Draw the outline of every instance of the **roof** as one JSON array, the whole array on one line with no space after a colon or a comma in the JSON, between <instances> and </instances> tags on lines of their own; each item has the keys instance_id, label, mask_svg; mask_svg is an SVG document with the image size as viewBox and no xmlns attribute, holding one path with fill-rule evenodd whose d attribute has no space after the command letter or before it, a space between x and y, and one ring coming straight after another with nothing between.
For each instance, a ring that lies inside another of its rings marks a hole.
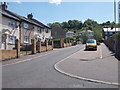
<instances>
[{"instance_id":1,"label":"roof","mask_svg":"<svg viewBox=\"0 0 120 90\"><path fill-rule=\"evenodd\" d=\"M66 34L73 34L75 33L71 31L67 31L69 32L66 32Z\"/></svg>"},{"instance_id":2,"label":"roof","mask_svg":"<svg viewBox=\"0 0 120 90\"><path fill-rule=\"evenodd\" d=\"M51 29L51 28L47 26L39 21L33 18L31 20L35 22L44 27Z\"/></svg>"},{"instance_id":3,"label":"roof","mask_svg":"<svg viewBox=\"0 0 120 90\"><path fill-rule=\"evenodd\" d=\"M23 21L27 22L31 24L36 25L43 28L44 26L45 28L45 25L34 19L32 19L32 20L25 17L19 15L8 10L2 10L2 14L6 16L16 20ZM39 22L39 23L38 24L38 22ZM47 27L47 26L46 25L46 27Z\"/></svg>"},{"instance_id":4,"label":"roof","mask_svg":"<svg viewBox=\"0 0 120 90\"><path fill-rule=\"evenodd\" d=\"M19 18L16 17L2 10L0 10L0 13L5 16L6 16L15 20L20 21Z\"/></svg>"},{"instance_id":5,"label":"roof","mask_svg":"<svg viewBox=\"0 0 120 90\"><path fill-rule=\"evenodd\" d=\"M88 32L94 32L91 30L82 30L84 31L80 31L79 33L83 33L87 31Z\"/></svg>"},{"instance_id":6,"label":"roof","mask_svg":"<svg viewBox=\"0 0 120 90\"><path fill-rule=\"evenodd\" d=\"M120 33L120 28L115 28L117 29L113 28L114 29L108 28L103 28L103 31L106 32L113 32L117 31L118 32L119 31Z\"/></svg>"}]
</instances>

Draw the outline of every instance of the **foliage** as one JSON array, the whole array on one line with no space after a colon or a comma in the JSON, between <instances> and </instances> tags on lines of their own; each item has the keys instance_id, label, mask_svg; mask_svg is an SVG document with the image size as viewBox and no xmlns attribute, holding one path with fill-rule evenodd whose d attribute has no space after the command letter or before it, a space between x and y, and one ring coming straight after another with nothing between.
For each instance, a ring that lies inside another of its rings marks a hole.
<instances>
[{"instance_id":1,"label":"foliage","mask_svg":"<svg viewBox=\"0 0 120 90\"><path fill-rule=\"evenodd\" d=\"M116 33L113 35L113 37L119 35L120 35L120 32Z\"/></svg>"},{"instance_id":2,"label":"foliage","mask_svg":"<svg viewBox=\"0 0 120 90\"><path fill-rule=\"evenodd\" d=\"M57 22L50 24L48 25L51 26L56 26L56 25L61 27L66 31L73 31L75 33L79 33L81 31L86 30L90 30L94 31L94 36L97 41L102 40L102 29L105 27L111 27L112 28L117 27L118 28L119 27L120 29L120 24L116 24L113 22L108 21L106 22L101 23L103 24L98 24L97 21L95 21L91 19L87 19L83 24L81 21L77 20L71 20L64 22L61 23ZM84 40L82 41L86 40L86 35L84 34L83 38Z\"/></svg>"},{"instance_id":3,"label":"foliage","mask_svg":"<svg viewBox=\"0 0 120 90\"><path fill-rule=\"evenodd\" d=\"M53 39L54 42L60 42L60 39Z\"/></svg>"},{"instance_id":4,"label":"foliage","mask_svg":"<svg viewBox=\"0 0 120 90\"><path fill-rule=\"evenodd\" d=\"M87 32L84 32L82 36L83 45L84 44L85 44L88 39L88 35Z\"/></svg>"},{"instance_id":5,"label":"foliage","mask_svg":"<svg viewBox=\"0 0 120 90\"><path fill-rule=\"evenodd\" d=\"M66 37L68 38L64 38L67 39L72 40L76 40L76 38L72 37Z\"/></svg>"}]
</instances>

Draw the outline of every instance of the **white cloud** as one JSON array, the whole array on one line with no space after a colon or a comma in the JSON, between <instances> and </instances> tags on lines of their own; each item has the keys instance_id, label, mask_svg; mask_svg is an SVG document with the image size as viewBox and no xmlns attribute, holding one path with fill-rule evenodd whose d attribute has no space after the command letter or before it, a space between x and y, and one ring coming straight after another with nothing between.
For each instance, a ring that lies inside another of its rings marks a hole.
<instances>
[{"instance_id":1,"label":"white cloud","mask_svg":"<svg viewBox=\"0 0 120 90\"><path fill-rule=\"evenodd\" d=\"M86 20L81 20L83 24Z\"/></svg>"},{"instance_id":2,"label":"white cloud","mask_svg":"<svg viewBox=\"0 0 120 90\"><path fill-rule=\"evenodd\" d=\"M21 4L21 1L20 0L16 0L17 3L20 4Z\"/></svg>"},{"instance_id":3,"label":"white cloud","mask_svg":"<svg viewBox=\"0 0 120 90\"><path fill-rule=\"evenodd\" d=\"M61 4L62 0L51 0L49 3L58 5Z\"/></svg>"}]
</instances>

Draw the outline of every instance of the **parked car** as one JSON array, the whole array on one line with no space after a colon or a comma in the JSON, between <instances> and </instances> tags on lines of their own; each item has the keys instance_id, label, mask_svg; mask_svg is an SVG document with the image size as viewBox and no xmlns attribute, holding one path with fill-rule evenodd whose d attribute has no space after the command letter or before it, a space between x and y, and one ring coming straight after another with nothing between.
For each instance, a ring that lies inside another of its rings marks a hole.
<instances>
[{"instance_id":1,"label":"parked car","mask_svg":"<svg viewBox=\"0 0 120 90\"><path fill-rule=\"evenodd\" d=\"M93 49L91 50L97 50L97 43L95 39L91 39L87 40L85 48L87 50Z\"/></svg>"}]
</instances>

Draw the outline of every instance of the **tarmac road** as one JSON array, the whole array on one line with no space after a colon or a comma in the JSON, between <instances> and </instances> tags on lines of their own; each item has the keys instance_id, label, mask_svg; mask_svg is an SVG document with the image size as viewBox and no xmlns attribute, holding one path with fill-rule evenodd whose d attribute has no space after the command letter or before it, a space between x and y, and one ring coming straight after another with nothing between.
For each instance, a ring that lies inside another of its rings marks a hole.
<instances>
[{"instance_id":1,"label":"tarmac road","mask_svg":"<svg viewBox=\"0 0 120 90\"><path fill-rule=\"evenodd\" d=\"M5 62L3 67L2 68L2 87L5 88L117 88L117 86L113 85L104 84L100 83L91 82L74 78L67 76L61 73L60 73L54 69L54 65L58 62L67 57L77 52L78 51L82 50L84 47L84 45L76 45L78 46L74 46L60 49L56 49L52 51L47 52L42 54L37 54L37 56L31 57L32 56L27 56L27 59L21 58L17 60L12 60L15 62L9 62L11 63L7 64L6 65L7 61ZM20 62L17 62L18 61Z\"/></svg>"}]
</instances>

